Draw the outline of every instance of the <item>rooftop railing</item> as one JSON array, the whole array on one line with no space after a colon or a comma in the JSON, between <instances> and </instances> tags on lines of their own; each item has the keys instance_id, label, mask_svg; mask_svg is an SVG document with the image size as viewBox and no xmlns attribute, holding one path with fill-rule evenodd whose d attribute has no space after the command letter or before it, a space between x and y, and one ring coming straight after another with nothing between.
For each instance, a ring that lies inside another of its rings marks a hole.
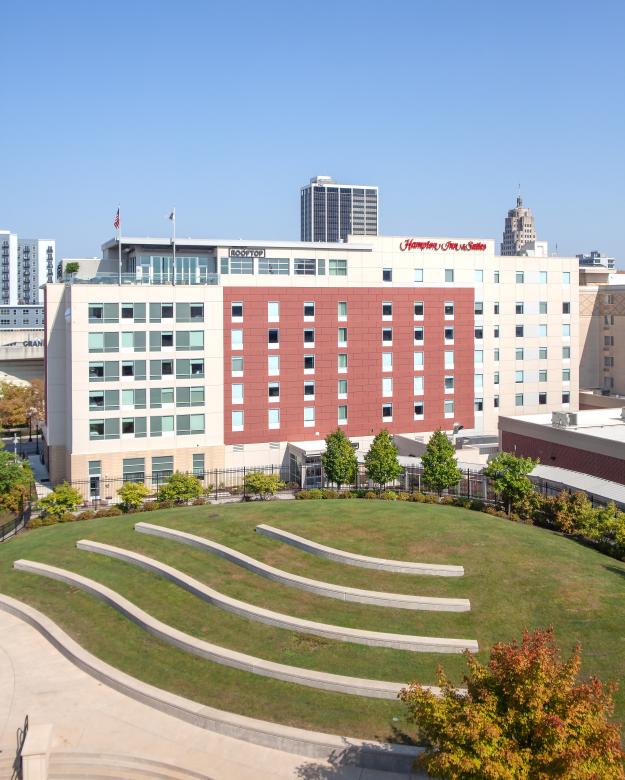
<instances>
[{"instance_id":1,"label":"rooftop railing","mask_svg":"<svg viewBox=\"0 0 625 780\"><path fill-rule=\"evenodd\" d=\"M219 274L197 272L193 273L179 273L175 275L154 273L146 274L137 271L135 272L125 272L121 274L114 272L100 272L91 277L83 277L72 274L63 281L70 284L139 285L219 285Z\"/></svg>"}]
</instances>

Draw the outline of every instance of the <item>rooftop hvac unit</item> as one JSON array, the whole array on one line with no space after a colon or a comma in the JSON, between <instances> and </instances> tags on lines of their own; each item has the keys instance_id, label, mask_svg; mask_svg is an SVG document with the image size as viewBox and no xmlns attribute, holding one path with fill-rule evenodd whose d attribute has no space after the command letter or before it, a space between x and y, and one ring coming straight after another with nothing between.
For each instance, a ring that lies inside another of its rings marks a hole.
<instances>
[{"instance_id":1,"label":"rooftop hvac unit","mask_svg":"<svg viewBox=\"0 0 625 780\"><path fill-rule=\"evenodd\" d=\"M562 412L552 412L552 425L555 427L559 427L564 428L577 426L578 422L578 417L576 413Z\"/></svg>"},{"instance_id":2,"label":"rooftop hvac unit","mask_svg":"<svg viewBox=\"0 0 625 780\"><path fill-rule=\"evenodd\" d=\"M621 419L624 419L625 421L625 406L621 411Z\"/></svg>"}]
</instances>

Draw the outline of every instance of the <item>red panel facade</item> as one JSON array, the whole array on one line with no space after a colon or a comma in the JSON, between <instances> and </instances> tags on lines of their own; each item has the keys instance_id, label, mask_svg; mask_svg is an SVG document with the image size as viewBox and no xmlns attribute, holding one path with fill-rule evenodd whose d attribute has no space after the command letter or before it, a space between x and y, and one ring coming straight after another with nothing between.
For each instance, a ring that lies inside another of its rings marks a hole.
<instances>
[{"instance_id":1,"label":"red panel facade","mask_svg":"<svg viewBox=\"0 0 625 780\"><path fill-rule=\"evenodd\" d=\"M507 452L512 452L521 457L531 457L539 460L544 465L555 466L595 476L604 479L625 484L625 462L621 459L565 445L548 442L537 438L533 438L502 430L502 449Z\"/></svg>"},{"instance_id":2,"label":"red panel facade","mask_svg":"<svg viewBox=\"0 0 625 780\"><path fill-rule=\"evenodd\" d=\"M474 423L474 291L470 288L289 288L225 287L224 292L224 439L226 444L255 443L273 441L308 441L323 437L338 426L338 405L348 405L348 424L340 426L348 436L375 435L383 426L393 433L431 431L439 427L450 430L455 421L470 429ZM231 405L231 383L244 383L244 405ZM231 359L232 355L244 357L244 374L242 378L231 378ZM244 431L232 431L231 413L233 409L244 409ZM280 355L280 376L268 377L268 355ZM268 403L268 382L280 382L280 404ZM231 332L234 328L243 330L243 350L231 351ZM280 408L280 429L268 428L268 409ZM231 302L243 302L243 322L232 323ZM280 304L280 321L268 323L268 301ZM304 406L315 406L315 427L304 427ZM393 377L393 398L382 398L382 378ZM304 401L304 381L315 380L315 401ZM268 349L268 331L279 328L279 350ZM382 372L382 352L393 352L393 372ZM303 373L305 354L315 354L315 372L311 375ZM424 395L415 397L412 378L417 375L424 375ZM304 321L304 302L315 302L315 322ZM338 379L348 379L348 397L340 401L337 396ZM315 347L310 348L304 344L304 328L315 328ZM414 420L414 400L424 399L424 420ZM393 422L382 421L382 408L385 401L393 404ZM444 346L444 330L445 325L454 325L454 345ZM414 351L424 351L424 370L414 371ZM348 369L345 374L338 371L338 353L348 353ZM455 399L453 420L444 416L444 399ZM454 301L454 320L445 322L444 301ZM453 395L445 394L443 378L453 374L455 382ZM393 346L382 344L382 328L393 328ZM382 302L392 302L392 321L382 320ZM444 368L444 352L454 349L454 370ZM338 346L338 327L347 327L347 348ZM414 345L414 327L424 327L424 344ZM424 305L423 320L414 320L414 303L421 300ZM347 302L347 321L338 321L338 303Z\"/></svg>"}]
</instances>

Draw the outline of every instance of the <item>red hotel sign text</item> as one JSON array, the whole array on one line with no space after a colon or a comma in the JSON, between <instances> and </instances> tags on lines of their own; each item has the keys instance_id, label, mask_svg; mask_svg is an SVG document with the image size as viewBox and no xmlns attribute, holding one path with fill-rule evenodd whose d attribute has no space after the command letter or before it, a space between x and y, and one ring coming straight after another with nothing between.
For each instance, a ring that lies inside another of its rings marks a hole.
<instances>
[{"instance_id":1,"label":"red hotel sign text","mask_svg":"<svg viewBox=\"0 0 625 780\"><path fill-rule=\"evenodd\" d=\"M449 241L445 242L423 241L417 241L413 239L407 239L402 242L399 247L401 251L411 250L458 251L486 251L486 244L481 242L475 242L471 241L464 243Z\"/></svg>"}]
</instances>

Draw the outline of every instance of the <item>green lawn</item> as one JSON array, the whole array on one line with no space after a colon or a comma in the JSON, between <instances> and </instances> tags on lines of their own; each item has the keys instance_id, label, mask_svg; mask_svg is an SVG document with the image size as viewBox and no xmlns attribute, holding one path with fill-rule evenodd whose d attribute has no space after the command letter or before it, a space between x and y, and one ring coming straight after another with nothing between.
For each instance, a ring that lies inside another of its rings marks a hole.
<instances>
[{"instance_id":1,"label":"green lawn","mask_svg":"<svg viewBox=\"0 0 625 780\"><path fill-rule=\"evenodd\" d=\"M28 602L50 616L91 652L138 678L213 706L287 724L356 736L386 738L404 727L402 704L329 693L240 672L190 656L152 638L104 604L72 587L11 569L14 559L26 558L70 569L110 586L164 622L212 642L267 659L328 672L396 681L435 682L435 668L440 664L459 681L465 664L461 656L413 653L332 641L278 629L232 615L208 604L159 577L126 563L74 549L76 540L88 538L141 552L170 564L230 596L281 612L327 623L391 632L478 639L483 655L494 642L519 636L524 627L553 625L563 652L582 642L585 673L596 673L603 679L625 679L625 565L550 532L453 507L357 500L254 503L169 510L62 525L29 532L0 546L0 591ZM428 595L468 597L471 601L470 613L412 612L341 602L271 582L208 553L181 544L136 533L132 526L139 521L160 524L208 537L282 569L321 580L370 589ZM401 575L359 569L324 560L254 533L254 526L262 521L329 545L373 556L464 565L465 577L453 578ZM618 719L625 717L625 691L618 692Z\"/></svg>"}]
</instances>

